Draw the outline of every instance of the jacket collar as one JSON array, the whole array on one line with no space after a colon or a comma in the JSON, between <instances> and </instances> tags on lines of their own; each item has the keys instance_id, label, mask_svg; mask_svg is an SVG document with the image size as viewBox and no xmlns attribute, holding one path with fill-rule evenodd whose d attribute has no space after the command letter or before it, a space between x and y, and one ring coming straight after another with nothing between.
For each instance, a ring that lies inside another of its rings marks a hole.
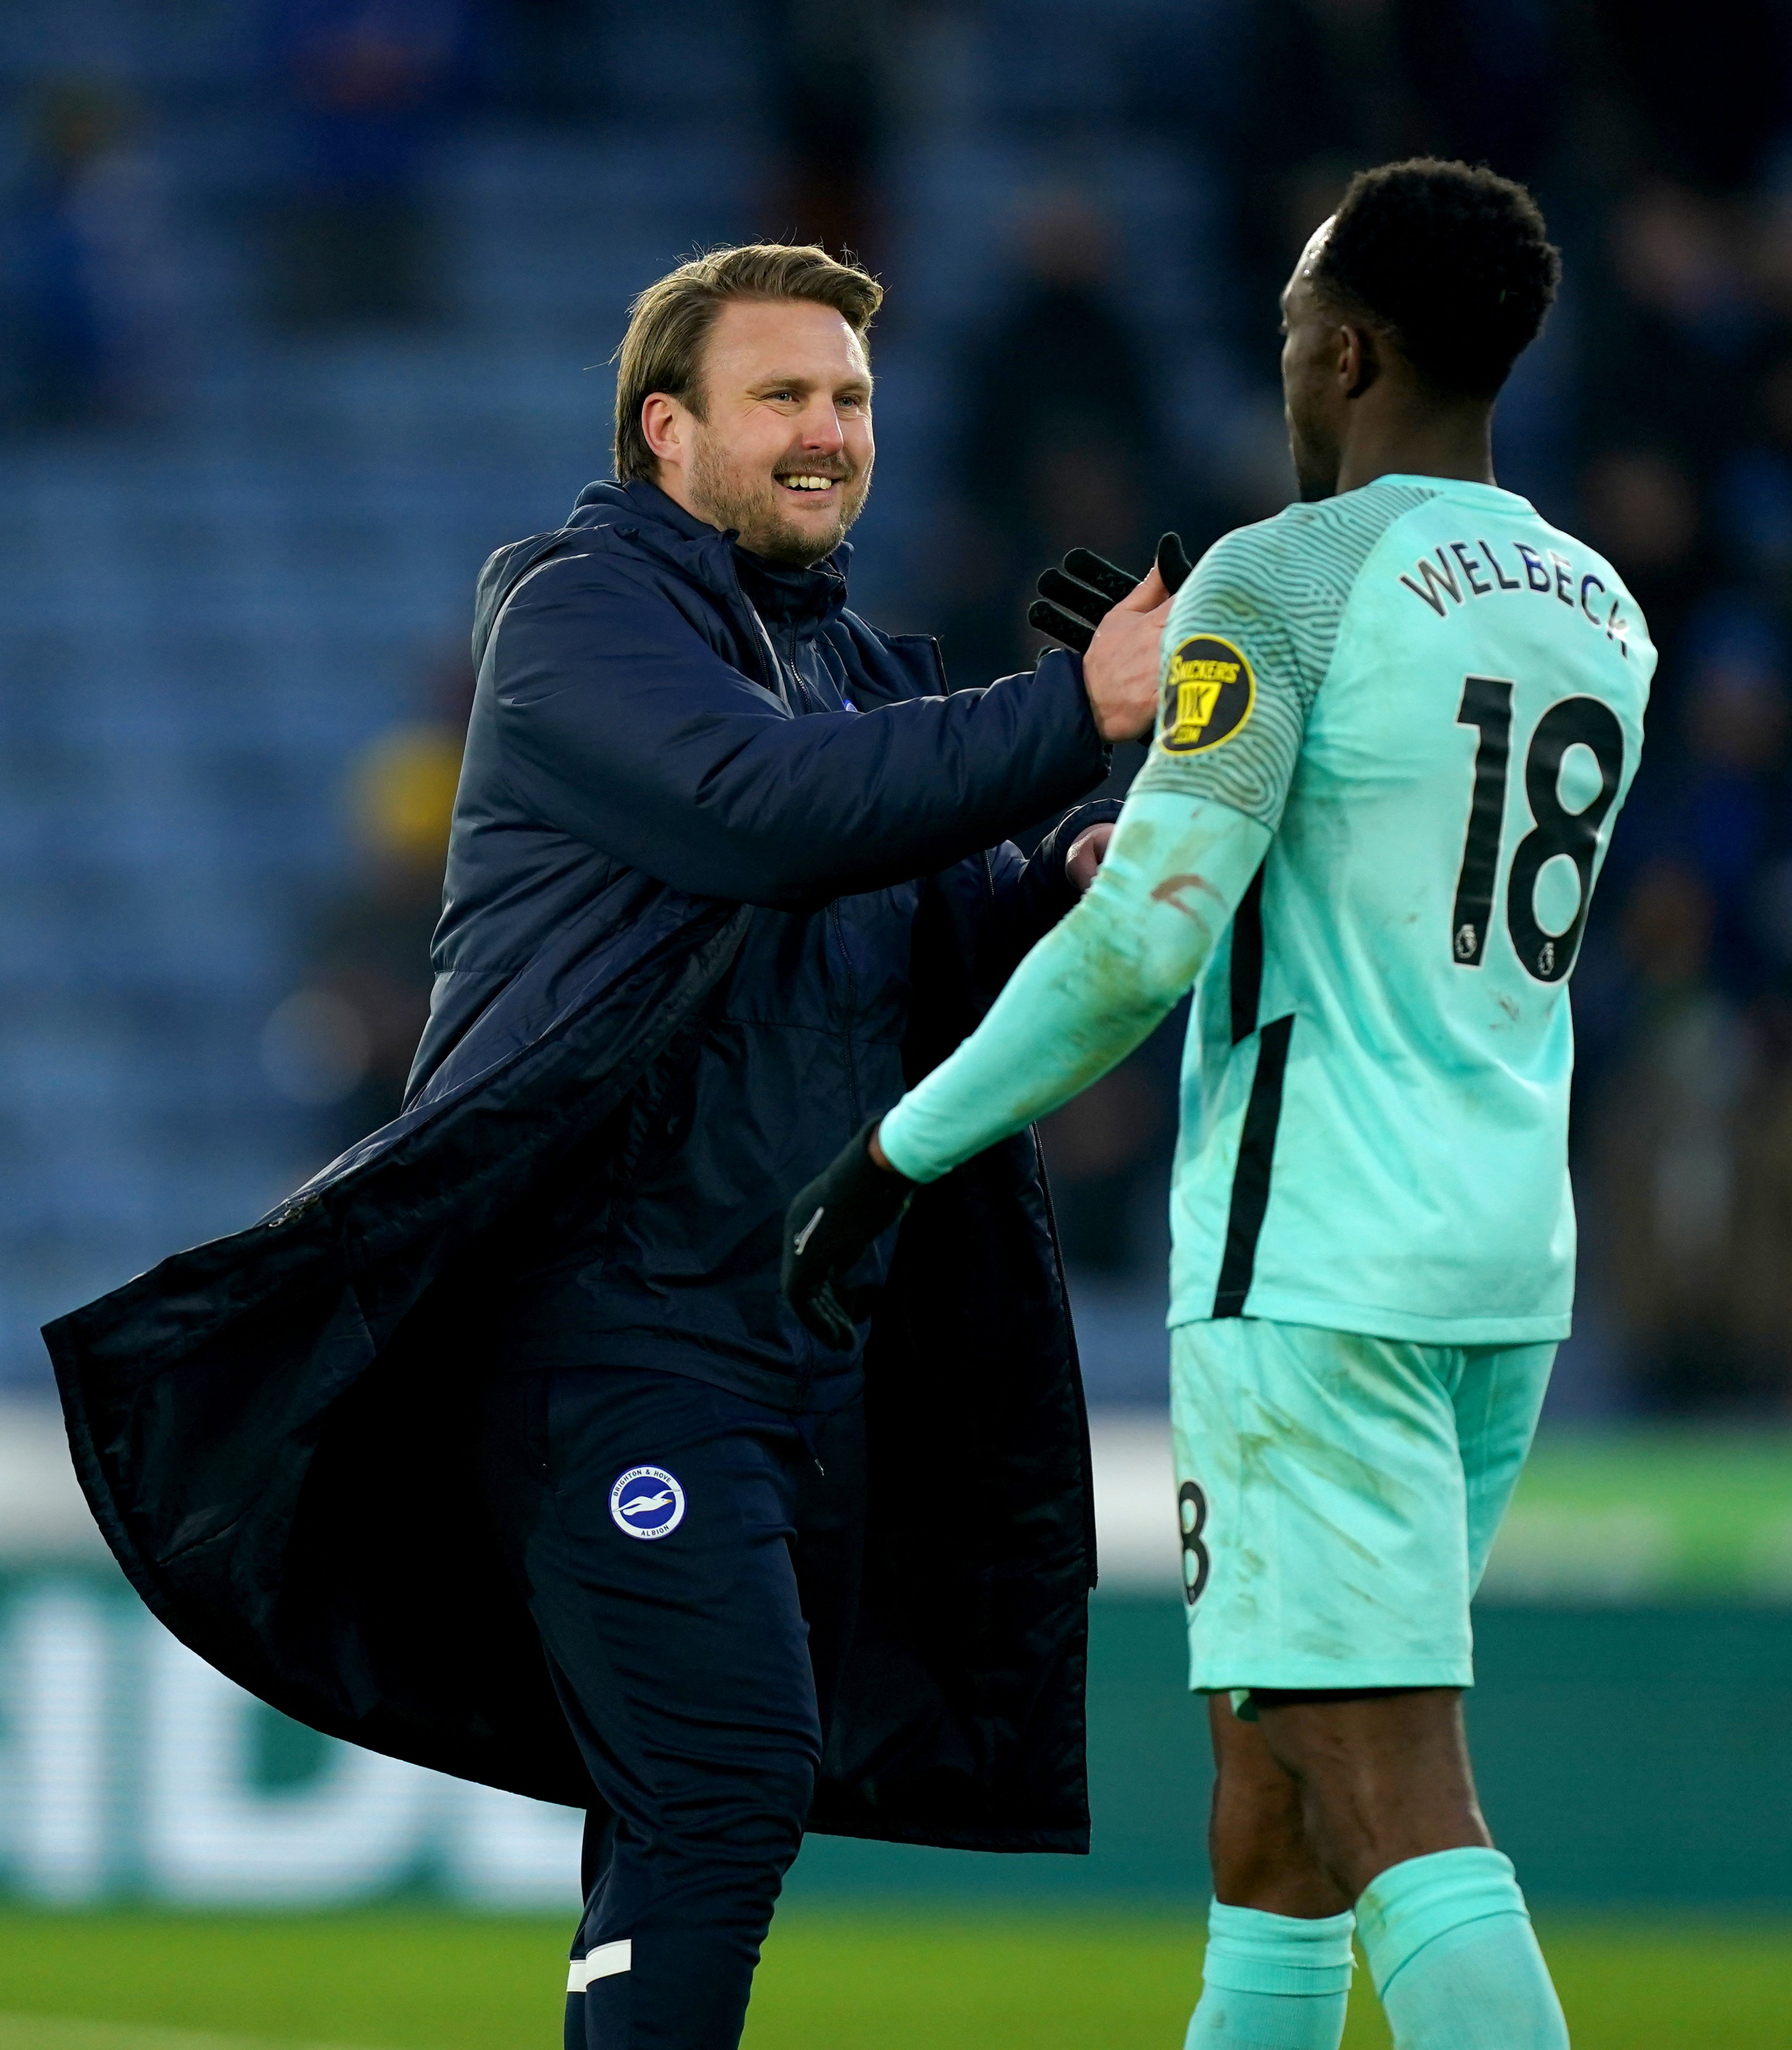
<instances>
[{"instance_id":1,"label":"jacket collar","mask_svg":"<svg viewBox=\"0 0 1792 2050\"><path fill-rule=\"evenodd\" d=\"M580 493L567 526L629 525L644 541L656 544L707 587L725 597L740 592L763 618L792 626L819 628L832 622L845 607L851 544L846 542L821 563L808 569L773 564L739 548L734 532L723 532L695 516L651 482L601 481L588 485Z\"/></svg>"}]
</instances>

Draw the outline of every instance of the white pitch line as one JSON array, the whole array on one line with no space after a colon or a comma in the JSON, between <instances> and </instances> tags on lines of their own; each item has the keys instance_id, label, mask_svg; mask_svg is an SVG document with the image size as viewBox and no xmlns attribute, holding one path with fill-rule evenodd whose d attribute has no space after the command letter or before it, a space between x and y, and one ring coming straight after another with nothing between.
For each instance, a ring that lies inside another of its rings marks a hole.
<instances>
[{"instance_id":1,"label":"white pitch line","mask_svg":"<svg viewBox=\"0 0 1792 2050\"><path fill-rule=\"evenodd\" d=\"M57 2017L0 2014L0 2050L351 2050L351 2046L298 2044L287 2040L228 2035L123 2023L103 2022Z\"/></svg>"}]
</instances>

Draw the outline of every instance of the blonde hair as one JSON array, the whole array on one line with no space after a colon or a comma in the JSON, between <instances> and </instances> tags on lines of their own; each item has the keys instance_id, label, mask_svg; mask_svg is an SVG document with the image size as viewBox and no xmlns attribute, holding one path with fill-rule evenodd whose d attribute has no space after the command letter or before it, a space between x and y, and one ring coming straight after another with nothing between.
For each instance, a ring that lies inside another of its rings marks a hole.
<instances>
[{"instance_id":1,"label":"blonde hair","mask_svg":"<svg viewBox=\"0 0 1792 2050\"><path fill-rule=\"evenodd\" d=\"M631 304L628 326L614 357L617 365L614 455L615 476L620 481L655 480L658 465L643 431L641 413L646 397L658 392L676 398L700 419L704 418L702 366L705 343L723 304L730 301L804 300L836 310L862 341L884 297L882 285L859 264L832 259L820 246L754 244L716 249L692 258L642 290Z\"/></svg>"}]
</instances>

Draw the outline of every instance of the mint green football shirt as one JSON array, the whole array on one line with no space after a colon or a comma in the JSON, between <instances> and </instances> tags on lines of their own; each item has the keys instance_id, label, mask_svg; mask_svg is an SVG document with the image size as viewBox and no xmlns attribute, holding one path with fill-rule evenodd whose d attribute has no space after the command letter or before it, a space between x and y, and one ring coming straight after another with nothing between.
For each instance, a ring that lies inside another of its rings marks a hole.
<instances>
[{"instance_id":1,"label":"mint green football shirt","mask_svg":"<svg viewBox=\"0 0 1792 2050\"><path fill-rule=\"evenodd\" d=\"M1172 1325L1237 1315L1447 1344L1510 1344L1561 1338L1570 1328L1576 1232L1566 1156L1573 1037L1567 990L1595 884L1638 763L1654 653L1640 610L1609 563L1513 494L1490 485L1399 475L1229 534L1205 555L1168 615L1159 730L1135 788L1218 801L1258 820L1274 834L1262 868L1198 984L1186 1054L1173 1198Z\"/></svg>"}]
</instances>

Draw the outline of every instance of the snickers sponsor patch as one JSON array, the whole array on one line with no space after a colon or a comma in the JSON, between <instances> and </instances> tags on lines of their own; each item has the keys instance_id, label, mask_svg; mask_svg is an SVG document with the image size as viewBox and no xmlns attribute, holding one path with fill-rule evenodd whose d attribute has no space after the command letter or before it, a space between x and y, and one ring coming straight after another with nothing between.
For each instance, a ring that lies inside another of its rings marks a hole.
<instances>
[{"instance_id":1,"label":"snickers sponsor patch","mask_svg":"<svg viewBox=\"0 0 1792 2050\"><path fill-rule=\"evenodd\" d=\"M1157 745L1173 756L1208 751L1230 740L1247 723L1254 706L1255 680L1250 664L1242 651L1222 637L1198 634L1184 640L1175 650L1165 673Z\"/></svg>"}]
</instances>

